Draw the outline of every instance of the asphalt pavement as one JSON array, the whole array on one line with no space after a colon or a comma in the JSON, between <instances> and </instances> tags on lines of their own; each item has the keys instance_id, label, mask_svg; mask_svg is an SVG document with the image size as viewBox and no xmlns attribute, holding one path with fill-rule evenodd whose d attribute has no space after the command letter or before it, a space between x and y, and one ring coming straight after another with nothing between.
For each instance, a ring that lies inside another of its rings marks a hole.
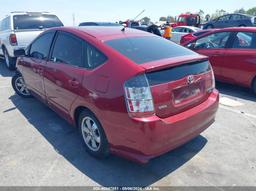
<instances>
[{"instance_id":1,"label":"asphalt pavement","mask_svg":"<svg viewBox=\"0 0 256 191\"><path fill-rule=\"evenodd\" d=\"M0 62L0 186L212 186L216 187L223 186L256 186L256 96L248 89L220 83L216 83L221 95L220 107L214 124L198 137L181 147L164 155L154 159L144 166L115 156L111 156L104 160L95 159L86 153L77 130L71 126L46 106L35 99L24 99L15 94L10 83L13 72L8 71L4 65Z\"/></svg>"}]
</instances>

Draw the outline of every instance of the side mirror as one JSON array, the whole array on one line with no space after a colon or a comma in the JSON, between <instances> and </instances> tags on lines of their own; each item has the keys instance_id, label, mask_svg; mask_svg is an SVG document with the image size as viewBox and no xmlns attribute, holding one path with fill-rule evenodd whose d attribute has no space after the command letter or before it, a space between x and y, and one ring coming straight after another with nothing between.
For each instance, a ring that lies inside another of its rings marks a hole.
<instances>
[{"instance_id":1,"label":"side mirror","mask_svg":"<svg viewBox=\"0 0 256 191\"><path fill-rule=\"evenodd\" d=\"M24 49L18 49L14 51L14 56L16 57L25 56L26 54Z\"/></svg>"}]
</instances>

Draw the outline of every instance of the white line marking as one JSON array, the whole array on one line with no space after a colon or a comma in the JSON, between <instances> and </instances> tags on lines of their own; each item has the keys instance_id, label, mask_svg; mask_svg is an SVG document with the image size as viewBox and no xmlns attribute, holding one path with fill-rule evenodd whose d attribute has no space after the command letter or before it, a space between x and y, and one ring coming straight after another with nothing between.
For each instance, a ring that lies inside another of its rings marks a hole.
<instances>
[{"instance_id":1,"label":"white line marking","mask_svg":"<svg viewBox=\"0 0 256 191\"><path fill-rule=\"evenodd\" d=\"M233 109L229 107L222 105L220 105L220 108L230 111L236 113L241 114L248 117L256 119L256 115L247 113L236 109Z\"/></svg>"}]
</instances>

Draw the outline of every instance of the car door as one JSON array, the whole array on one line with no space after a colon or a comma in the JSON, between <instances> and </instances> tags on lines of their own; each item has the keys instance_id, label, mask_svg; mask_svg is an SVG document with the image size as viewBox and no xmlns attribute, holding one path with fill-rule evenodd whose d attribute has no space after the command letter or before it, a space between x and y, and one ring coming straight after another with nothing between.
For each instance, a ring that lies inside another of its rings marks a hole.
<instances>
[{"instance_id":1,"label":"car door","mask_svg":"<svg viewBox=\"0 0 256 191\"><path fill-rule=\"evenodd\" d=\"M223 61L221 72L227 82L239 84L241 85L250 87L252 79L256 76L256 64L255 66L256 60L256 33L250 32L244 32L240 31L242 32L237 32L233 34L232 42L230 45L230 47L226 49L226 55L224 60Z\"/></svg>"},{"instance_id":2,"label":"car door","mask_svg":"<svg viewBox=\"0 0 256 191\"><path fill-rule=\"evenodd\" d=\"M24 77L24 79L29 89L40 98L44 100L45 100L45 92L43 78L44 72L44 68L46 64L48 57L50 49L55 33L55 31L50 31L43 34L33 41L29 47L26 56L22 58L21 62L21 67L20 69Z\"/></svg>"},{"instance_id":3,"label":"car door","mask_svg":"<svg viewBox=\"0 0 256 191\"><path fill-rule=\"evenodd\" d=\"M82 87L82 82L85 70L83 68L84 63L85 59L85 48L84 41L76 36L70 33L59 31L58 30L51 52L50 58L45 67L44 80L46 95L48 103L51 107L61 114L68 115L70 108L72 104L78 96Z\"/></svg>"},{"instance_id":4,"label":"car door","mask_svg":"<svg viewBox=\"0 0 256 191\"><path fill-rule=\"evenodd\" d=\"M230 20L231 16L230 15L226 15L221 17L220 17L216 23L214 24L215 26L213 27L218 28L222 28L231 27L232 25L231 26L232 21Z\"/></svg>"},{"instance_id":5,"label":"car door","mask_svg":"<svg viewBox=\"0 0 256 191\"><path fill-rule=\"evenodd\" d=\"M194 41L187 45L187 47L192 49L198 53L204 55L208 56L214 72L216 79L221 80L223 79L222 72L221 74L221 70L223 63L223 59L225 59L226 53L226 47L230 39L231 32L227 32L223 31L225 32L215 32L202 37Z\"/></svg>"}]
</instances>

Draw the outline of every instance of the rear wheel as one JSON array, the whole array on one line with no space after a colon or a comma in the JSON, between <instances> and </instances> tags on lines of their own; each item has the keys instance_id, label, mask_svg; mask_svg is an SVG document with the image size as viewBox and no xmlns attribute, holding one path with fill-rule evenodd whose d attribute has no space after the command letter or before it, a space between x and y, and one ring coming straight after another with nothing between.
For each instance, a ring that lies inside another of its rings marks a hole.
<instances>
[{"instance_id":1,"label":"rear wheel","mask_svg":"<svg viewBox=\"0 0 256 191\"><path fill-rule=\"evenodd\" d=\"M5 62L6 66L9 70L15 70L16 66L15 67L16 63L16 58L10 57L6 49L3 49Z\"/></svg>"},{"instance_id":2,"label":"rear wheel","mask_svg":"<svg viewBox=\"0 0 256 191\"><path fill-rule=\"evenodd\" d=\"M85 145L85 147L88 153L96 157L100 158L104 158L108 156L109 154L109 145L104 131L101 125L98 120L91 112L84 110L79 115L78 123L81 136Z\"/></svg>"},{"instance_id":3,"label":"rear wheel","mask_svg":"<svg viewBox=\"0 0 256 191\"><path fill-rule=\"evenodd\" d=\"M24 98L28 98L32 97L29 91L21 74L19 73L17 73L13 76L12 81L12 86L16 93L20 96Z\"/></svg>"}]
</instances>

